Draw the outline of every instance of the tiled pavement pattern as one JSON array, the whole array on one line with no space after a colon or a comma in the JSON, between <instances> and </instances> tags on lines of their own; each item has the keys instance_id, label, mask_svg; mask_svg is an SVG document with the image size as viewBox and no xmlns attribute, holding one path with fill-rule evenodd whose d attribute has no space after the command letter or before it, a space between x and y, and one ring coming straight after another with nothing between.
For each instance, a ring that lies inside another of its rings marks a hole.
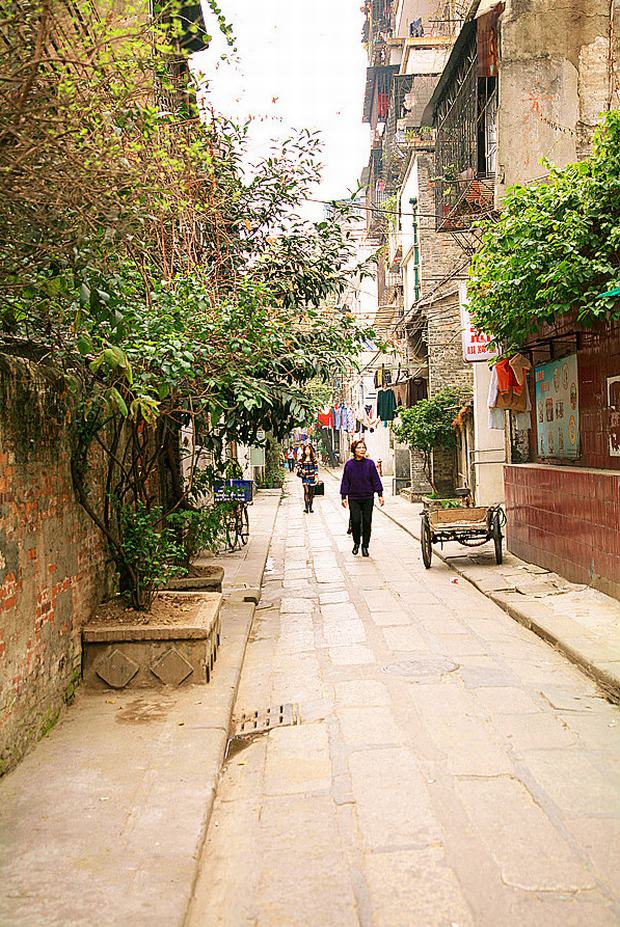
<instances>
[{"instance_id":1,"label":"tiled pavement pattern","mask_svg":"<svg viewBox=\"0 0 620 927\"><path fill-rule=\"evenodd\" d=\"M246 656L235 714L284 702L298 702L303 723L256 737L231 758L222 776L201 864L188 927L472 927L610 927L620 922L620 709L609 704L582 673L439 561L427 573L420 562L417 542L376 512L370 561L352 557L344 513L332 487L309 516L302 513L300 488L291 478L278 517L271 548L271 563Z\"/></svg>"}]
</instances>

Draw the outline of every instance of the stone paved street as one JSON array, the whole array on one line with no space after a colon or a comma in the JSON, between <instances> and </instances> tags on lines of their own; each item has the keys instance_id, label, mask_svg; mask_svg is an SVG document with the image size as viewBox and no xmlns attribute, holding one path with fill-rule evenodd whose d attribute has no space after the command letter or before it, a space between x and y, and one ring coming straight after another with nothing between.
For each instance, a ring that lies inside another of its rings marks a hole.
<instances>
[{"instance_id":1,"label":"stone paved street","mask_svg":"<svg viewBox=\"0 0 620 927\"><path fill-rule=\"evenodd\" d=\"M376 511L370 561L354 557L333 481L311 515L302 514L301 487L290 477L277 520L263 594L246 655L235 714L287 702L298 703L302 723L239 742L224 771L212 815L188 923L190 927L350 927L610 927L620 922L620 709L609 704L581 672L438 560L425 572L415 540Z\"/></svg>"}]
</instances>

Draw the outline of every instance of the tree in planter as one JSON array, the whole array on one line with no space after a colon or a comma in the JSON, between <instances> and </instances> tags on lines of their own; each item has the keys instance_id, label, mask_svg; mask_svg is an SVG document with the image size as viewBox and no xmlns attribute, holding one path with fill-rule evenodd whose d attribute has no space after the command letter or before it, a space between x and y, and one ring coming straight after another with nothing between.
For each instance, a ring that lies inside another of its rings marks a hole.
<instances>
[{"instance_id":1,"label":"tree in planter","mask_svg":"<svg viewBox=\"0 0 620 927\"><path fill-rule=\"evenodd\" d=\"M130 593L130 604L137 609L149 609L156 591L165 585L172 577L184 573L185 569L178 565L183 554L172 527L165 524L161 508L156 506L148 508L141 502L136 505L123 507L120 512L120 519L122 526L123 549L124 563L131 576Z\"/></svg>"},{"instance_id":2,"label":"tree in planter","mask_svg":"<svg viewBox=\"0 0 620 927\"><path fill-rule=\"evenodd\" d=\"M442 448L453 450L456 446L456 438L452 423L465 402L471 397L471 393L467 395L462 391L448 388L440 391L430 398L418 401L412 408L399 407L396 413L399 423L393 426L394 435L400 441L422 454L424 473L435 494L437 487L434 479L432 463L432 454L435 449Z\"/></svg>"},{"instance_id":3,"label":"tree in planter","mask_svg":"<svg viewBox=\"0 0 620 927\"><path fill-rule=\"evenodd\" d=\"M167 517L195 508L190 498L200 450L189 448L189 480L182 482L177 450L183 428L195 435L202 422L213 478L222 472L229 440L252 443L261 428L280 438L306 418L312 405L303 385L316 375L324 378L345 365L365 336L344 312L320 309L325 299L345 286L352 247L339 222L306 223L296 214L318 176L320 145L315 135L305 132L284 142L278 154L258 164L250 177L245 168L245 132L219 117L202 118L191 91L168 80L168 66L178 55L178 3L157 4L157 22L111 5L106 16L97 16L89 0L12 3L1 0L8 40L0 50L0 133L7 141L0 151L3 204L0 235L7 246L0 256L0 330L5 344L25 346L63 370L72 399L74 442L72 469L78 499L106 537L125 591L145 605L151 593L144 569L153 568L153 589L161 582L151 552L159 549L166 564ZM88 474L94 448L103 458L104 503L90 495ZM139 534L133 523L148 524L155 534L143 556L138 551ZM181 109L159 106L162 95L182 92Z\"/></svg>"}]
</instances>

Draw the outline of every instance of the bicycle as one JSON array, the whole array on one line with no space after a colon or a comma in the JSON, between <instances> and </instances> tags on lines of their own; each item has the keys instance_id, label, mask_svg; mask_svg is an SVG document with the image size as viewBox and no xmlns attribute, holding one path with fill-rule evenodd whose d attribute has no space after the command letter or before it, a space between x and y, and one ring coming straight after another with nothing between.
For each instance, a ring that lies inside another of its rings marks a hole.
<instances>
[{"instance_id":1,"label":"bicycle","mask_svg":"<svg viewBox=\"0 0 620 927\"><path fill-rule=\"evenodd\" d=\"M234 504L226 515L225 522L225 527L227 546L228 551L232 552L240 549L248 543L249 537L249 523L248 504L243 501Z\"/></svg>"},{"instance_id":2,"label":"bicycle","mask_svg":"<svg viewBox=\"0 0 620 927\"><path fill-rule=\"evenodd\" d=\"M214 485L214 495L217 502L231 503L229 509L225 516L224 527L228 551L233 552L247 545L249 538L249 521L248 506L252 503L253 493L253 481L247 480L232 479L217 481Z\"/></svg>"}]
</instances>

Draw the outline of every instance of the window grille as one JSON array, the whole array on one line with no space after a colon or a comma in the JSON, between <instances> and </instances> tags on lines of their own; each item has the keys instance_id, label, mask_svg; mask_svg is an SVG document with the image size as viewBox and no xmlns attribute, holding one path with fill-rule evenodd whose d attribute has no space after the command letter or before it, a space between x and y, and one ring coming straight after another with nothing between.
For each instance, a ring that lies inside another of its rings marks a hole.
<instances>
[{"instance_id":1,"label":"window grille","mask_svg":"<svg viewBox=\"0 0 620 927\"><path fill-rule=\"evenodd\" d=\"M468 229L474 219L490 212L493 208L494 180L496 161L497 80L494 76L480 76L476 36L473 32L451 81L439 103L436 113L436 169L435 188L437 229L450 231Z\"/></svg>"}]
</instances>

